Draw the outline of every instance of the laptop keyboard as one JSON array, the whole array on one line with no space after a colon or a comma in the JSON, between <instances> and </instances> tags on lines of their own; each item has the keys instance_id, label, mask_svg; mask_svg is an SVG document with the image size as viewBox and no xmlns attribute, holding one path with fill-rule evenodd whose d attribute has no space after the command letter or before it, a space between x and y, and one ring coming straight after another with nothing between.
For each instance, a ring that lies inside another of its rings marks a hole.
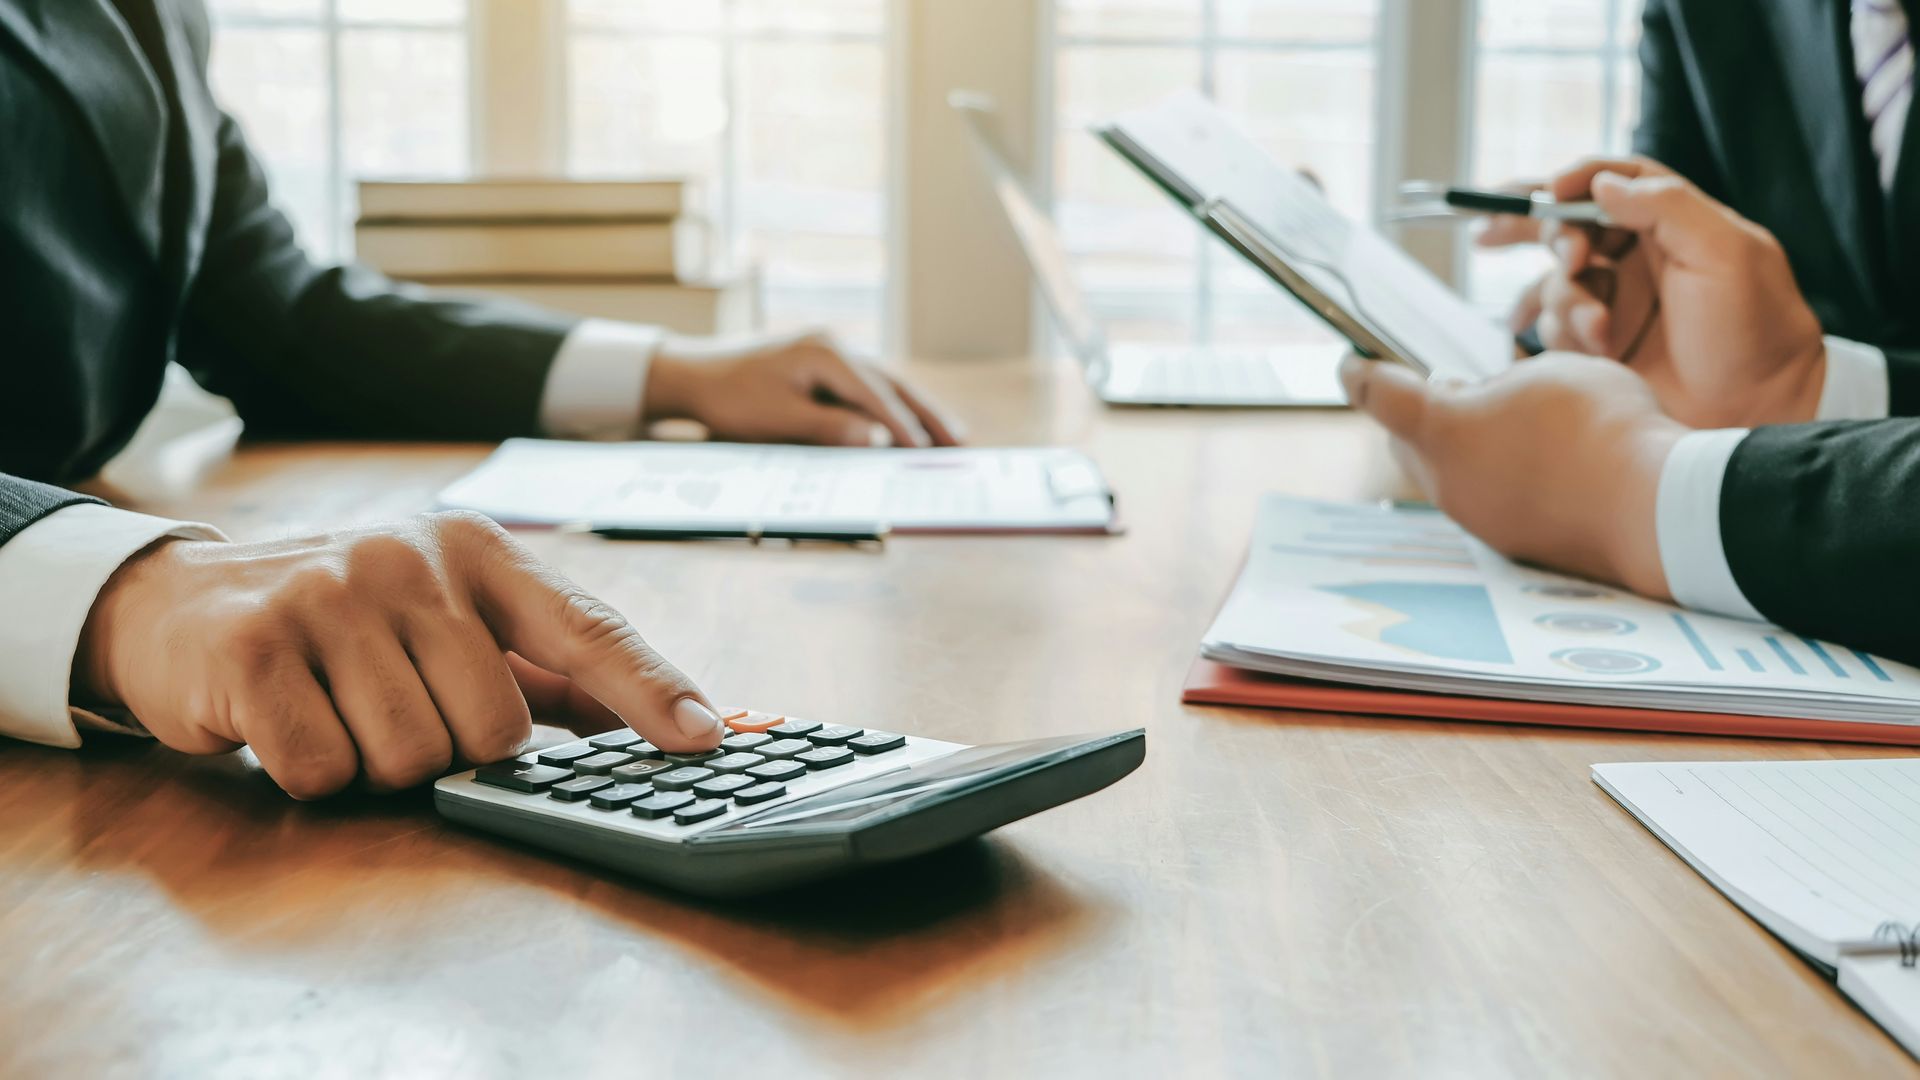
<instances>
[{"instance_id":1,"label":"laptop keyboard","mask_svg":"<svg viewBox=\"0 0 1920 1080\"><path fill-rule=\"evenodd\" d=\"M1158 396L1235 399L1278 399L1288 396L1288 386L1278 375L1269 355L1259 350L1240 351L1209 349L1201 356L1189 351L1171 351L1153 356L1145 366L1136 392L1144 396Z\"/></svg>"}]
</instances>

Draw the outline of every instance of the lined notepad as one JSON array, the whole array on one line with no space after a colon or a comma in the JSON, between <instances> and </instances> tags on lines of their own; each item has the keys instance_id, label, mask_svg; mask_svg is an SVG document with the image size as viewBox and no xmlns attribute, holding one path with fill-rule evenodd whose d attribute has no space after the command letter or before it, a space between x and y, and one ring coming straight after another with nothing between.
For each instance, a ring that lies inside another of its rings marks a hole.
<instances>
[{"instance_id":1,"label":"lined notepad","mask_svg":"<svg viewBox=\"0 0 1920 1080\"><path fill-rule=\"evenodd\" d=\"M1665 763L1596 765L1593 779L1717 888L1792 947L1835 974L1841 989L1915 1055L1920 1052L1920 860L1920 759L1771 763Z\"/></svg>"}]
</instances>

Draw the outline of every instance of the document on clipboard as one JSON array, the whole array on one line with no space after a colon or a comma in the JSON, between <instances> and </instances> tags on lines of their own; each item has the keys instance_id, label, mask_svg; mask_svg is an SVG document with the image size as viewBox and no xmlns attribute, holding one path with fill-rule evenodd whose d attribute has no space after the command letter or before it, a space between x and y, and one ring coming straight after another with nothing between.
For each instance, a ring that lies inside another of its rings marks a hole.
<instances>
[{"instance_id":1,"label":"document on clipboard","mask_svg":"<svg viewBox=\"0 0 1920 1080\"><path fill-rule=\"evenodd\" d=\"M753 533L800 529L871 533L1107 533L1117 531L1114 497L1096 464L1079 451L1060 448L976 448L878 449L669 442L595 443L510 439L480 466L439 493L441 508L476 510L509 525L576 525L601 529L708 535L721 528Z\"/></svg>"},{"instance_id":2,"label":"document on clipboard","mask_svg":"<svg viewBox=\"0 0 1920 1080\"><path fill-rule=\"evenodd\" d=\"M1095 130L1097 136L1246 259L1345 337L1362 355L1401 362L1428 376L1477 381L1502 371L1514 361L1512 338L1381 234L1338 213L1311 182L1267 154L1223 112L1198 93L1183 91L1152 107L1128 113Z\"/></svg>"}]
</instances>

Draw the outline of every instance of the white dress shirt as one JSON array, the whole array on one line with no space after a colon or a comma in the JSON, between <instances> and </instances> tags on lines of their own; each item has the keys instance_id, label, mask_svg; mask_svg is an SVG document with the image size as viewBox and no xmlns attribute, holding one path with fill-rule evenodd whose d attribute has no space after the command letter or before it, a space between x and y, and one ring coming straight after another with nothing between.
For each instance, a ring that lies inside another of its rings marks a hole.
<instances>
[{"instance_id":1,"label":"white dress shirt","mask_svg":"<svg viewBox=\"0 0 1920 1080\"><path fill-rule=\"evenodd\" d=\"M71 706L70 672L85 621L105 581L129 558L162 538L225 539L210 526L163 519L94 504L63 508L33 523L0 548L0 661L0 735L61 747L79 746L81 729L139 732L137 724ZM547 376L539 412L540 427L548 434L574 438L632 438L640 432L647 372L663 334L657 329L591 319L578 325L562 343Z\"/></svg>"},{"instance_id":2,"label":"white dress shirt","mask_svg":"<svg viewBox=\"0 0 1920 1080\"><path fill-rule=\"evenodd\" d=\"M1738 587L1726 556L1720 528L1720 495L1727 466L1748 428L1690 432L1677 443L1663 467L1657 498L1656 521L1659 554L1672 597L1682 606L1759 621L1762 616ZM1879 419L1889 414L1889 390L1884 352L1874 347L1830 336L1827 341L1827 366L1816 420Z\"/></svg>"}]
</instances>

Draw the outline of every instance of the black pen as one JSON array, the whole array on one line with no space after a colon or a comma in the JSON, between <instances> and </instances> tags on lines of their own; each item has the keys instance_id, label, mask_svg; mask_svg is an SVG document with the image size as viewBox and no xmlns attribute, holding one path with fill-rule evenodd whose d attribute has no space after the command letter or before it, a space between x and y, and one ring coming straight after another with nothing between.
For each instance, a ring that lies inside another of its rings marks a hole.
<instances>
[{"instance_id":1,"label":"black pen","mask_svg":"<svg viewBox=\"0 0 1920 1080\"><path fill-rule=\"evenodd\" d=\"M1608 226L1612 223L1598 204L1589 201L1561 202L1542 192L1520 194L1451 187L1442 194L1442 200L1449 208L1470 213L1514 215Z\"/></svg>"},{"instance_id":2,"label":"black pen","mask_svg":"<svg viewBox=\"0 0 1920 1080\"><path fill-rule=\"evenodd\" d=\"M838 542L846 543L883 542L890 530L882 524L844 526L833 524L786 526L763 526L750 524L624 525L592 523L579 530L610 540L659 541L709 540L744 540L752 542L772 540Z\"/></svg>"}]
</instances>

